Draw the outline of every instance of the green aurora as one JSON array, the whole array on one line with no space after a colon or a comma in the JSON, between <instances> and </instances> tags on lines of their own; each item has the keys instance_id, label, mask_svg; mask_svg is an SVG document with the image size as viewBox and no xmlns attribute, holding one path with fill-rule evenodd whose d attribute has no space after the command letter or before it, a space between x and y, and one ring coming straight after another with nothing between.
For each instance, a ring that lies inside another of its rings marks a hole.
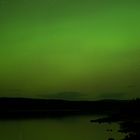
<instances>
[{"instance_id":1,"label":"green aurora","mask_svg":"<svg viewBox=\"0 0 140 140\"><path fill-rule=\"evenodd\" d=\"M123 98L133 98L140 97L140 1L127 1L115 0L113 1L105 0L38 0L0 0L0 96L46 97L51 95L55 98L56 93L70 92L80 93L82 94L76 95L80 99ZM74 94L71 95L74 99Z\"/></svg>"}]
</instances>

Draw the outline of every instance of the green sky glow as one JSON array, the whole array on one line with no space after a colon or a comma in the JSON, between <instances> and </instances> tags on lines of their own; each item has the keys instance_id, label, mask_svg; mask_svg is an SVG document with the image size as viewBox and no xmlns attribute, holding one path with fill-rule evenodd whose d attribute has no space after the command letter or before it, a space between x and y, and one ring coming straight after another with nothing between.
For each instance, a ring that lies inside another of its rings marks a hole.
<instances>
[{"instance_id":1,"label":"green sky glow","mask_svg":"<svg viewBox=\"0 0 140 140\"><path fill-rule=\"evenodd\" d=\"M77 1L69 0L35 0L25 0L21 1L17 0L0 0L0 96L24 96L43 97L61 92L78 92L82 94L84 98L125 98L140 97L139 93L140 89L140 9L140 2L136 1L113 1L93 0ZM78 98L82 98L80 94Z\"/></svg>"}]
</instances>

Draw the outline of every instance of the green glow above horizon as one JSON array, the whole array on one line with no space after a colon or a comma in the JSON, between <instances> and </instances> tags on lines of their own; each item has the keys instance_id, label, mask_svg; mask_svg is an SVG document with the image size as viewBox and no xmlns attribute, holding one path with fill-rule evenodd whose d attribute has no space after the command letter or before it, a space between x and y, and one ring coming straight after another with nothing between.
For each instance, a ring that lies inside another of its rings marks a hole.
<instances>
[{"instance_id":1,"label":"green glow above horizon","mask_svg":"<svg viewBox=\"0 0 140 140\"><path fill-rule=\"evenodd\" d=\"M61 92L78 92L85 94L83 98L100 98L105 97L110 98L114 97L121 98L129 98L140 97L139 93L140 89L140 38L140 2L127 2L116 1L112 2L108 1L104 2L100 0L100 3L96 1L64 1L36 1L19 1L15 0L11 2L8 0L0 0L0 49L0 96L35 96L40 97L45 95L58 93Z\"/></svg>"}]
</instances>

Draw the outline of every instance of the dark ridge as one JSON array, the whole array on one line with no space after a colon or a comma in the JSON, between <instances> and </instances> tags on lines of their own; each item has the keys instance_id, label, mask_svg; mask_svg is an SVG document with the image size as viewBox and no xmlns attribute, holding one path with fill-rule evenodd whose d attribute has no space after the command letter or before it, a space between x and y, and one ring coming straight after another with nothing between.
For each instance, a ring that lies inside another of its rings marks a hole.
<instances>
[{"instance_id":1,"label":"dark ridge","mask_svg":"<svg viewBox=\"0 0 140 140\"><path fill-rule=\"evenodd\" d=\"M123 114L126 116L130 114L132 116L131 114L135 114L139 115L139 109L140 101L139 99L133 100L109 100L89 101L74 101L50 99L49 100L45 99L41 99L23 98L0 98L0 119L18 119L33 118L52 117L60 117L72 115L83 115L92 114L107 115L112 117L108 120L114 119L115 121L117 120L116 116L120 116L125 118ZM91 120L92 123L95 120ZM107 121L105 120L99 120L102 121Z\"/></svg>"}]
</instances>

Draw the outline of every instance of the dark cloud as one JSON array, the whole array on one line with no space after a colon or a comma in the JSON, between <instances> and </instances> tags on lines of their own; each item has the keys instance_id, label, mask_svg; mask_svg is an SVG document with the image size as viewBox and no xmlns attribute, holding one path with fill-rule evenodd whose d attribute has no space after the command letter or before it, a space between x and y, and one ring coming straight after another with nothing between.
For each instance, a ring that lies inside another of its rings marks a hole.
<instances>
[{"instance_id":1,"label":"dark cloud","mask_svg":"<svg viewBox=\"0 0 140 140\"><path fill-rule=\"evenodd\" d=\"M104 93L100 95L96 98L103 99L124 99L126 97L126 93Z\"/></svg>"},{"instance_id":2,"label":"dark cloud","mask_svg":"<svg viewBox=\"0 0 140 140\"><path fill-rule=\"evenodd\" d=\"M60 92L62 93L51 94L45 95L45 94L41 96L43 97L51 99L61 99L72 100L76 100L80 99L84 97L84 95L78 92Z\"/></svg>"}]
</instances>

